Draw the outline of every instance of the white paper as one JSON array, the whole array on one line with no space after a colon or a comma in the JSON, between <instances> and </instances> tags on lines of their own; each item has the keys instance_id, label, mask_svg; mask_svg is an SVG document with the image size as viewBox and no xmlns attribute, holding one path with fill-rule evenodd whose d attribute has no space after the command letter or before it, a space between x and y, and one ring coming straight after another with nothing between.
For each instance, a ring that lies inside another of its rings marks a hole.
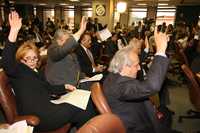
<instances>
[{"instance_id":1,"label":"white paper","mask_svg":"<svg viewBox=\"0 0 200 133\"><path fill-rule=\"evenodd\" d=\"M90 96L91 92L86 90L78 89L75 90L64 95L59 98L60 99L55 100L51 100L51 102L55 104L68 103L73 105L84 110L86 110L87 106Z\"/></svg>"},{"instance_id":2,"label":"white paper","mask_svg":"<svg viewBox=\"0 0 200 133\"><path fill-rule=\"evenodd\" d=\"M103 74L98 74L94 75L94 76L90 78L84 79L79 80L79 83L87 82L92 81L99 81L103 78Z\"/></svg>"},{"instance_id":3,"label":"white paper","mask_svg":"<svg viewBox=\"0 0 200 133\"><path fill-rule=\"evenodd\" d=\"M196 74L196 75L199 79L200 77L200 72L199 72L197 73Z\"/></svg>"},{"instance_id":4,"label":"white paper","mask_svg":"<svg viewBox=\"0 0 200 133\"><path fill-rule=\"evenodd\" d=\"M98 32L101 39L101 41L105 41L106 40L113 35L111 33L107 28L104 29Z\"/></svg>"},{"instance_id":5,"label":"white paper","mask_svg":"<svg viewBox=\"0 0 200 133\"><path fill-rule=\"evenodd\" d=\"M195 40L199 40L199 36L197 35L195 35L194 38Z\"/></svg>"},{"instance_id":6,"label":"white paper","mask_svg":"<svg viewBox=\"0 0 200 133\"><path fill-rule=\"evenodd\" d=\"M26 121L24 120L22 121L20 121L15 123L11 125L10 125L8 129L0 129L0 133L32 133L33 131L33 127L27 125Z\"/></svg>"}]
</instances>

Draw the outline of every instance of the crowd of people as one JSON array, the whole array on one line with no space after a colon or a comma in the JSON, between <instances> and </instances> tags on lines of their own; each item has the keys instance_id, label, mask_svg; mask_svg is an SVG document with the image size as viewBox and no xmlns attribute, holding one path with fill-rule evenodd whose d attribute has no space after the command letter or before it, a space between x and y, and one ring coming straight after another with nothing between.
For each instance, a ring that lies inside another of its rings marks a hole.
<instances>
[{"instance_id":1,"label":"crowd of people","mask_svg":"<svg viewBox=\"0 0 200 133\"><path fill-rule=\"evenodd\" d=\"M200 58L200 22L196 25L192 27L188 27L184 22L179 22L175 28L171 24L167 26L165 23L156 27L154 20L144 20L144 25L140 20L136 27L134 22L129 28L122 28L119 22L115 27L111 37L103 42L98 32L107 27L99 23L96 17L93 22L91 18L83 17L80 24L79 28L70 33L68 27L63 21L59 24L54 22L49 19L46 23L45 30L41 25L40 20L36 18L26 24L16 11L13 11L9 14L8 25L3 27L1 31L1 44L5 46L2 53L2 67L8 76L15 93L18 113L22 115L37 115L40 119L40 123L34 130L45 131L52 130L63 126L64 124L69 123L78 128L82 126L87 121L98 114L91 99L90 98L86 111L66 103L57 105L50 102L52 95L63 95L80 87L81 89L90 90L91 83L86 83L80 84L78 80L91 77L99 73L103 73L104 77L101 81L107 101L111 108L113 113L117 114L124 124L126 128L127 133L158 133L163 132L170 133L177 132L160 122L156 113L156 109L149 97L159 92L160 100L160 106L166 107L167 103L166 98L167 92L165 85L167 81L166 74L169 68L171 52L176 53L177 48L184 50L190 62L189 64L194 72L199 72ZM46 56L45 63L41 63L42 56Z\"/></svg>"}]
</instances>

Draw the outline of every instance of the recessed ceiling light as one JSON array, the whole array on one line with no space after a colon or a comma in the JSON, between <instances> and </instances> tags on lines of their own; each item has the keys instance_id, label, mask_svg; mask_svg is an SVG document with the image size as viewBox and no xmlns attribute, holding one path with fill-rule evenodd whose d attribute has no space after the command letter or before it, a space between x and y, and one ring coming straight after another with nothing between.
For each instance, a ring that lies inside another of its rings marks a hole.
<instances>
[{"instance_id":1,"label":"recessed ceiling light","mask_svg":"<svg viewBox=\"0 0 200 133\"><path fill-rule=\"evenodd\" d=\"M171 0L157 0L160 1L165 1L166 2Z\"/></svg>"},{"instance_id":2,"label":"recessed ceiling light","mask_svg":"<svg viewBox=\"0 0 200 133\"><path fill-rule=\"evenodd\" d=\"M167 6L169 4L167 3L158 3L158 6Z\"/></svg>"},{"instance_id":3,"label":"recessed ceiling light","mask_svg":"<svg viewBox=\"0 0 200 133\"><path fill-rule=\"evenodd\" d=\"M40 4L37 4L43 6L48 4L45 3L38 3Z\"/></svg>"},{"instance_id":4,"label":"recessed ceiling light","mask_svg":"<svg viewBox=\"0 0 200 133\"><path fill-rule=\"evenodd\" d=\"M136 5L141 6L146 6L148 4L144 3L139 3Z\"/></svg>"},{"instance_id":5,"label":"recessed ceiling light","mask_svg":"<svg viewBox=\"0 0 200 133\"><path fill-rule=\"evenodd\" d=\"M69 5L65 3L60 3L59 5L64 6Z\"/></svg>"},{"instance_id":6,"label":"recessed ceiling light","mask_svg":"<svg viewBox=\"0 0 200 133\"><path fill-rule=\"evenodd\" d=\"M70 0L68 1L74 2L78 2L80 0Z\"/></svg>"},{"instance_id":7,"label":"recessed ceiling light","mask_svg":"<svg viewBox=\"0 0 200 133\"><path fill-rule=\"evenodd\" d=\"M82 6L90 6L92 4L90 3L82 3Z\"/></svg>"}]
</instances>

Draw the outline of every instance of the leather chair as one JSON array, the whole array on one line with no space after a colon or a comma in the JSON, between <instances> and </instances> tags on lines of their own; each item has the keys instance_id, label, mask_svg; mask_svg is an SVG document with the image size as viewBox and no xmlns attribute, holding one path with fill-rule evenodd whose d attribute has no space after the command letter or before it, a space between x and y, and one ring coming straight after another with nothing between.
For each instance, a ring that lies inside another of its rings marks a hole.
<instances>
[{"instance_id":1,"label":"leather chair","mask_svg":"<svg viewBox=\"0 0 200 133\"><path fill-rule=\"evenodd\" d=\"M107 113L112 113L111 109L108 104L103 92L103 89L99 82L94 82L91 86L91 96L93 101L96 106L98 111L102 114Z\"/></svg>"},{"instance_id":2,"label":"leather chair","mask_svg":"<svg viewBox=\"0 0 200 133\"><path fill-rule=\"evenodd\" d=\"M183 118L192 119L200 119L200 111L199 113L200 109L200 87L196 79L195 80L195 76L191 70L187 65L183 64L181 67L188 79L189 94L190 100L196 110L197 111L195 111L191 109L187 111L188 116L179 116L179 122L183 122L182 121Z\"/></svg>"},{"instance_id":3,"label":"leather chair","mask_svg":"<svg viewBox=\"0 0 200 133\"><path fill-rule=\"evenodd\" d=\"M4 71L1 71L0 74L0 104L2 108L6 118L7 122L7 123L11 124L17 121L24 120L26 120L29 125L36 126L38 125L40 121L38 117L31 115L25 115L21 116L17 114L16 104L15 97L10 84L9 83L8 77L6 75ZM54 131L44 132L42 133L65 133L69 130L70 126L70 124L67 124L63 126L64 127L58 129Z\"/></svg>"},{"instance_id":4,"label":"leather chair","mask_svg":"<svg viewBox=\"0 0 200 133\"><path fill-rule=\"evenodd\" d=\"M109 113L105 114L99 115L93 118L83 125L77 132L78 133L125 133L125 128L122 122L117 116L113 114L107 114Z\"/></svg>"}]
</instances>

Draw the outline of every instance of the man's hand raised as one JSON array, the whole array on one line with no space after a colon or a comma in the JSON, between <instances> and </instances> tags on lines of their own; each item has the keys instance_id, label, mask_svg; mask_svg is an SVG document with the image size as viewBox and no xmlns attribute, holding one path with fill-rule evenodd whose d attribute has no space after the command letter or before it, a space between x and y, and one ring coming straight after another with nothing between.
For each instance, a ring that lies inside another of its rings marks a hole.
<instances>
[{"instance_id":1,"label":"man's hand raised","mask_svg":"<svg viewBox=\"0 0 200 133\"><path fill-rule=\"evenodd\" d=\"M80 29L83 33L86 29L87 21L87 17L85 16L83 16L80 24Z\"/></svg>"},{"instance_id":2,"label":"man's hand raised","mask_svg":"<svg viewBox=\"0 0 200 133\"><path fill-rule=\"evenodd\" d=\"M168 37L166 33L164 33L157 31L157 28L155 28L154 34L156 46L156 50L158 50L155 52L160 53L165 53L167 46Z\"/></svg>"}]
</instances>

